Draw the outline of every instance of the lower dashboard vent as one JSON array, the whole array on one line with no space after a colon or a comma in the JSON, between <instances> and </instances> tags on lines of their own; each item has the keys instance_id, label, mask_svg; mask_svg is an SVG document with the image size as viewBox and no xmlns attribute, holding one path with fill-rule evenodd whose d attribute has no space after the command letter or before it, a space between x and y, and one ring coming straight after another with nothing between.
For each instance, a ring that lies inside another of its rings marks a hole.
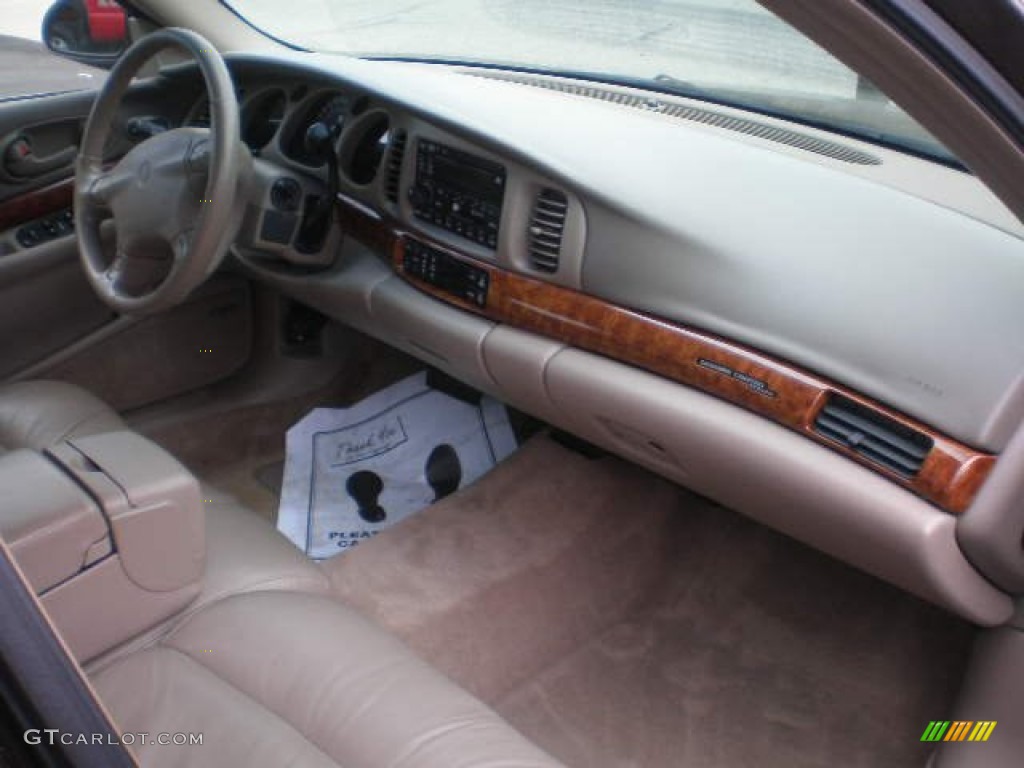
<instances>
[{"instance_id":1,"label":"lower dashboard vent","mask_svg":"<svg viewBox=\"0 0 1024 768\"><path fill-rule=\"evenodd\" d=\"M568 209L567 197L563 192L550 188L545 188L540 191L535 202L528 232L528 243L530 263L536 270L551 273L558 271L562 242Z\"/></svg>"},{"instance_id":2,"label":"lower dashboard vent","mask_svg":"<svg viewBox=\"0 0 1024 768\"><path fill-rule=\"evenodd\" d=\"M407 135L403 130L395 133L392 139L386 168L385 195L390 202L398 204L400 191L400 180L407 140Z\"/></svg>"},{"instance_id":3,"label":"lower dashboard vent","mask_svg":"<svg viewBox=\"0 0 1024 768\"><path fill-rule=\"evenodd\" d=\"M840 395L832 394L816 419L813 426L815 432L853 451L871 462L905 478L911 478L917 475L933 445L932 439L869 408Z\"/></svg>"}]
</instances>

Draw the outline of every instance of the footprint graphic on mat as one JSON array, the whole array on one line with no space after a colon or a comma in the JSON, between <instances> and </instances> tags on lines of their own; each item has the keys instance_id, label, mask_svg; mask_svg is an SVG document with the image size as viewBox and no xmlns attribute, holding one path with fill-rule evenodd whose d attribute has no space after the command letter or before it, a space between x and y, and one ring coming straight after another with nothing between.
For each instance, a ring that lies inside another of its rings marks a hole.
<instances>
[{"instance_id":1,"label":"footprint graphic on mat","mask_svg":"<svg viewBox=\"0 0 1024 768\"><path fill-rule=\"evenodd\" d=\"M440 444L434 448L428 457L425 467L425 476L435 495L435 502L455 492L459 487L462 477L462 468L458 455L453 447L448 444Z\"/></svg>"},{"instance_id":2,"label":"footprint graphic on mat","mask_svg":"<svg viewBox=\"0 0 1024 768\"><path fill-rule=\"evenodd\" d=\"M358 506L358 513L363 520L372 523L382 522L386 517L386 512L380 505L378 500L383 488L383 482L377 474L371 471L359 471L350 476L346 483L346 491Z\"/></svg>"}]
</instances>

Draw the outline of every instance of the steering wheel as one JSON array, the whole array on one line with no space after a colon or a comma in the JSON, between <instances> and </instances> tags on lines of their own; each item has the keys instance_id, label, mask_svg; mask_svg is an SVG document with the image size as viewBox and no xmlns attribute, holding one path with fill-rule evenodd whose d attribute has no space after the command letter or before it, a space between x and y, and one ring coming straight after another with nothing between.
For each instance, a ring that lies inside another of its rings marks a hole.
<instances>
[{"instance_id":1,"label":"steering wheel","mask_svg":"<svg viewBox=\"0 0 1024 768\"><path fill-rule=\"evenodd\" d=\"M142 38L121 57L100 91L87 122L76 167L74 191L74 213L82 264L90 283L104 302L119 313L139 315L159 312L185 299L219 265L238 230L242 217L235 204L240 182L252 167L252 159L240 137L239 111L232 81L223 59L210 43L195 32L170 27ZM103 152L114 126L120 104L133 78L154 55L168 48L183 49L197 60L207 89L211 113L211 128L183 127L154 135L137 145L110 169L104 166ZM115 241L112 259L104 247L100 224L112 218Z\"/></svg>"}]
</instances>

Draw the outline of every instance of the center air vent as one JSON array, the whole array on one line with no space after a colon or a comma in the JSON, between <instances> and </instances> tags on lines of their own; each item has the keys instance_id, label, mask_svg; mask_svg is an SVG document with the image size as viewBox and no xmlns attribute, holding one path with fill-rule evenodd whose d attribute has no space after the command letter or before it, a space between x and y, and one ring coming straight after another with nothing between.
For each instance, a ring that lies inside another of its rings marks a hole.
<instances>
[{"instance_id":1,"label":"center air vent","mask_svg":"<svg viewBox=\"0 0 1024 768\"><path fill-rule=\"evenodd\" d=\"M387 199L391 202L397 204L399 197L401 172L407 141L407 134L403 131L397 131L392 138L391 145L386 167L385 192Z\"/></svg>"},{"instance_id":2,"label":"center air vent","mask_svg":"<svg viewBox=\"0 0 1024 768\"><path fill-rule=\"evenodd\" d=\"M933 445L932 439L869 408L837 394L833 394L814 422L814 430L819 434L853 451L874 463L905 478L911 478L917 475Z\"/></svg>"},{"instance_id":3,"label":"center air vent","mask_svg":"<svg viewBox=\"0 0 1024 768\"><path fill-rule=\"evenodd\" d=\"M567 196L561 191L549 188L545 188L540 191L535 202L528 232L528 243L530 263L536 270L551 273L558 271L562 242L568 209Z\"/></svg>"}]
</instances>

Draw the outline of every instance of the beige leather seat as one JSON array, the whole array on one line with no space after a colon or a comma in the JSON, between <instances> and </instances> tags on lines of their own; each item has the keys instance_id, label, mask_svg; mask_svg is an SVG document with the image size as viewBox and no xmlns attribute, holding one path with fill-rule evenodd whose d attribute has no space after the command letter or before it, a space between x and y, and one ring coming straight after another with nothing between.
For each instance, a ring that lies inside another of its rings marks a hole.
<instances>
[{"instance_id":1,"label":"beige leather seat","mask_svg":"<svg viewBox=\"0 0 1024 768\"><path fill-rule=\"evenodd\" d=\"M132 747L145 768L196 766L266 768L293 766L368 768L552 767L559 764L524 739L496 714L416 657L399 642L335 602L320 596L271 591L234 596L199 612L153 647L124 656L91 676L100 696L125 733L203 733L203 745L152 745Z\"/></svg>"},{"instance_id":2,"label":"beige leather seat","mask_svg":"<svg viewBox=\"0 0 1024 768\"><path fill-rule=\"evenodd\" d=\"M491 710L416 657L399 642L331 598L326 575L266 522L214 489L205 489L207 559L201 593L186 609L158 627L91 662L86 673L123 734L202 734L202 744L133 743L130 747L144 768L202 767L251 768L294 766L369 768L549 767L559 764L530 743ZM120 417L95 397L65 383L39 381L0 386L0 451L24 448L42 450L64 439L125 429Z\"/></svg>"},{"instance_id":3,"label":"beige leather seat","mask_svg":"<svg viewBox=\"0 0 1024 768\"><path fill-rule=\"evenodd\" d=\"M395 768L548 767L560 765L523 738L491 710L416 657L398 641L331 598L327 576L269 524L227 496L207 488L207 564L201 595L181 615L90 665L87 671L97 692L123 732L204 734L202 745L131 745L143 768L324 766L348 768L390 766Z\"/></svg>"},{"instance_id":4,"label":"beige leather seat","mask_svg":"<svg viewBox=\"0 0 1024 768\"><path fill-rule=\"evenodd\" d=\"M27 381L0 386L0 452L22 448L41 450L69 437L79 437L123 429L123 423L116 413L96 397L77 387L59 381Z\"/></svg>"}]
</instances>

